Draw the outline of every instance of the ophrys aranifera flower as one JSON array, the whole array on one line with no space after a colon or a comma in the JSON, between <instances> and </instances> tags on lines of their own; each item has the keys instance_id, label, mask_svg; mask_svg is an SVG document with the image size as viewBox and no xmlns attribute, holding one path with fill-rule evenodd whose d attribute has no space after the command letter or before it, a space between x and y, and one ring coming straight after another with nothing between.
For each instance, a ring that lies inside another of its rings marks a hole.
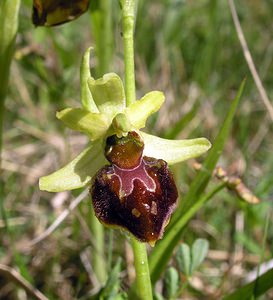
<instances>
[{"instance_id":1,"label":"ophrys aranifera flower","mask_svg":"<svg viewBox=\"0 0 273 300\"><path fill-rule=\"evenodd\" d=\"M164 93L157 91L150 92L126 108L125 101L125 96L122 82L118 75L110 73L97 80L92 79L89 68L89 49L84 56L81 68L81 94L82 108L68 108L57 113L57 117L70 128L87 134L90 139L90 145L72 161L61 169L40 179L40 189L55 192L74 189L92 184L91 191L95 212L100 221L105 224L126 229L143 242L153 243L162 237L164 229L176 205L177 197L177 190L171 173L168 166L198 156L210 149L210 142L204 138L188 140L167 140L140 131L145 125L147 118L159 109L164 101Z\"/></svg>"}]
</instances>

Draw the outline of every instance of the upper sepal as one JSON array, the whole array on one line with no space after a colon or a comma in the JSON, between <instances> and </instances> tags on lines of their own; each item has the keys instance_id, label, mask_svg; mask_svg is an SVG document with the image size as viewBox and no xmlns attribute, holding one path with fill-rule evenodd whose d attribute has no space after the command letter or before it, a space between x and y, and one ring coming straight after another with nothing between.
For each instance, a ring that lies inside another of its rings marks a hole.
<instances>
[{"instance_id":1,"label":"upper sepal","mask_svg":"<svg viewBox=\"0 0 273 300\"><path fill-rule=\"evenodd\" d=\"M144 150L144 155L154 157L158 159L162 159L166 161L170 165L184 161L188 159L197 157L209 150L212 144L205 138L201 138L185 140L170 140L161 138L142 132L141 133L145 145Z\"/></svg>"},{"instance_id":2,"label":"upper sepal","mask_svg":"<svg viewBox=\"0 0 273 300\"><path fill-rule=\"evenodd\" d=\"M107 73L103 77L96 80L91 77L88 80L88 85L94 101L100 112L107 114L110 118L110 116L114 117L117 113L122 112L125 107L125 94L122 81L118 75L114 73Z\"/></svg>"},{"instance_id":3,"label":"upper sepal","mask_svg":"<svg viewBox=\"0 0 273 300\"><path fill-rule=\"evenodd\" d=\"M41 177L39 181L39 189L51 192L58 192L80 188L86 186L90 181L92 177L106 162L102 149L101 142L97 141L83 151L73 160L65 166L57 171L47 176Z\"/></svg>"}]
</instances>

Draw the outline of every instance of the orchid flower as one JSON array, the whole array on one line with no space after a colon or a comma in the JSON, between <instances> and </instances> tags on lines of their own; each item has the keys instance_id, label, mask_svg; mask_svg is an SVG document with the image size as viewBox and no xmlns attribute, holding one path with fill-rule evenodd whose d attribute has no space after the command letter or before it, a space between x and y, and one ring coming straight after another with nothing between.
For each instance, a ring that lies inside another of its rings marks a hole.
<instances>
[{"instance_id":1,"label":"orchid flower","mask_svg":"<svg viewBox=\"0 0 273 300\"><path fill-rule=\"evenodd\" d=\"M199 156L208 150L211 145L207 139L201 138L186 140L170 140L147 134L140 130L145 127L146 120L152 114L159 110L165 99L164 94L158 91L152 91L130 105L126 107L125 95L122 81L118 75L114 73L105 74L102 78L96 80L91 77L89 65L90 48L84 54L81 66L81 108L67 108L57 113L57 117L69 128L86 134L90 140L89 146L85 149L73 160L62 168L47 176L40 178L39 184L42 191L57 192L75 189L90 185L90 191L95 214L102 223L107 225L125 229L134 235L140 241L152 244L163 236L164 230L177 203L178 193L172 174L168 166Z\"/></svg>"}]
</instances>

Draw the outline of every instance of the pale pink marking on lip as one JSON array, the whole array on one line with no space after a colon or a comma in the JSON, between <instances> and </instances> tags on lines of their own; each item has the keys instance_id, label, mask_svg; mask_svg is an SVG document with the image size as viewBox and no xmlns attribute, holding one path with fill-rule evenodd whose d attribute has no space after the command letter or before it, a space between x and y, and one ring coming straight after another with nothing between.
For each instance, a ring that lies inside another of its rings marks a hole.
<instances>
[{"instance_id":1,"label":"pale pink marking on lip","mask_svg":"<svg viewBox=\"0 0 273 300\"><path fill-rule=\"evenodd\" d=\"M121 193L125 196L127 196L131 194L133 190L133 184L134 180L138 179L143 182L146 187L148 191L154 192L156 188L156 184L152 178L147 172L145 168L145 163L143 159L141 159L141 163L136 167L132 169L122 169L114 165L114 169L115 173L119 179L121 185L120 190Z\"/></svg>"}]
</instances>

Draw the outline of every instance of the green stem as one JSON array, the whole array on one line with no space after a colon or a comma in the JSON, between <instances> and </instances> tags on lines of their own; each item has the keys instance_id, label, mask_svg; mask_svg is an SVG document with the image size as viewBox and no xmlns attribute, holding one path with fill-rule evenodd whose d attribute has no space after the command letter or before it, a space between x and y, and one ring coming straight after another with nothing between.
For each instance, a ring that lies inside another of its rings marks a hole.
<instances>
[{"instance_id":1,"label":"green stem","mask_svg":"<svg viewBox=\"0 0 273 300\"><path fill-rule=\"evenodd\" d=\"M134 33L135 11L135 0L121 0L122 14L123 38L124 57L125 71L125 86L126 104L127 106L133 103L136 99L135 76L134 48ZM153 299L152 289L147 254L146 245L140 242L133 237L132 238L132 244L134 255L134 261L136 273L136 280L137 288L136 295L139 299L144 300L148 300Z\"/></svg>"},{"instance_id":2,"label":"green stem","mask_svg":"<svg viewBox=\"0 0 273 300\"><path fill-rule=\"evenodd\" d=\"M98 220L95 215L93 211L92 210L90 221L91 230L93 237L95 241L95 246L92 250L92 266L95 274L97 278L102 285L105 284L107 277L107 266L106 261L104 255L105 244L104 241L104 228L100 222Z\"/></svg>"},{"instance_id":3,"label":"green stem","mask_svg":"<svg viewBox=\"0 0 273 300\"><path fill-rule=\"evenodd\" d=\"M125 86L126 102L127 106L131 104L135 101L135 80L134 57L134 40L133 42L134 34L135 8L135 0L121 0L122 12L123 35L124 51L125 77ZM148 300L153 299L152 294L152 289L151 285L148 261L146 248L146 244L140 242L133 237L132 238L132 246L134 254L134 262L136 273L136 280L137 288L136 295L138 299L144 300Z\"/></svg>"},{"instance_id":4,"label":"green stem","mask_svg":"<svg viewBox=\"0 0 273 300\"><path fill-rule=\"evenodd\" d=\"M140 242L133 237L132 236L131 242L132 240L132 244L134 256L134 260L136 275L136 288L135 292L138 299L144 300L148 300L153 299L150 279L150 275L148 261L146 248L146 244Z\"/></svg>"},{"instance_id":5,"label":"green stem","mask_svg":"<svg viewBox=\"0 0 273 300\"><path fill-rule=\"evenodd\" d=\"M123 36L124 54L125 70L125 85L126 105L128 106L135 101L135 79L134 56L134 29L135 7L135 0L121 0L122 10L122 14Z\"/></svg>"}]
</instances>

